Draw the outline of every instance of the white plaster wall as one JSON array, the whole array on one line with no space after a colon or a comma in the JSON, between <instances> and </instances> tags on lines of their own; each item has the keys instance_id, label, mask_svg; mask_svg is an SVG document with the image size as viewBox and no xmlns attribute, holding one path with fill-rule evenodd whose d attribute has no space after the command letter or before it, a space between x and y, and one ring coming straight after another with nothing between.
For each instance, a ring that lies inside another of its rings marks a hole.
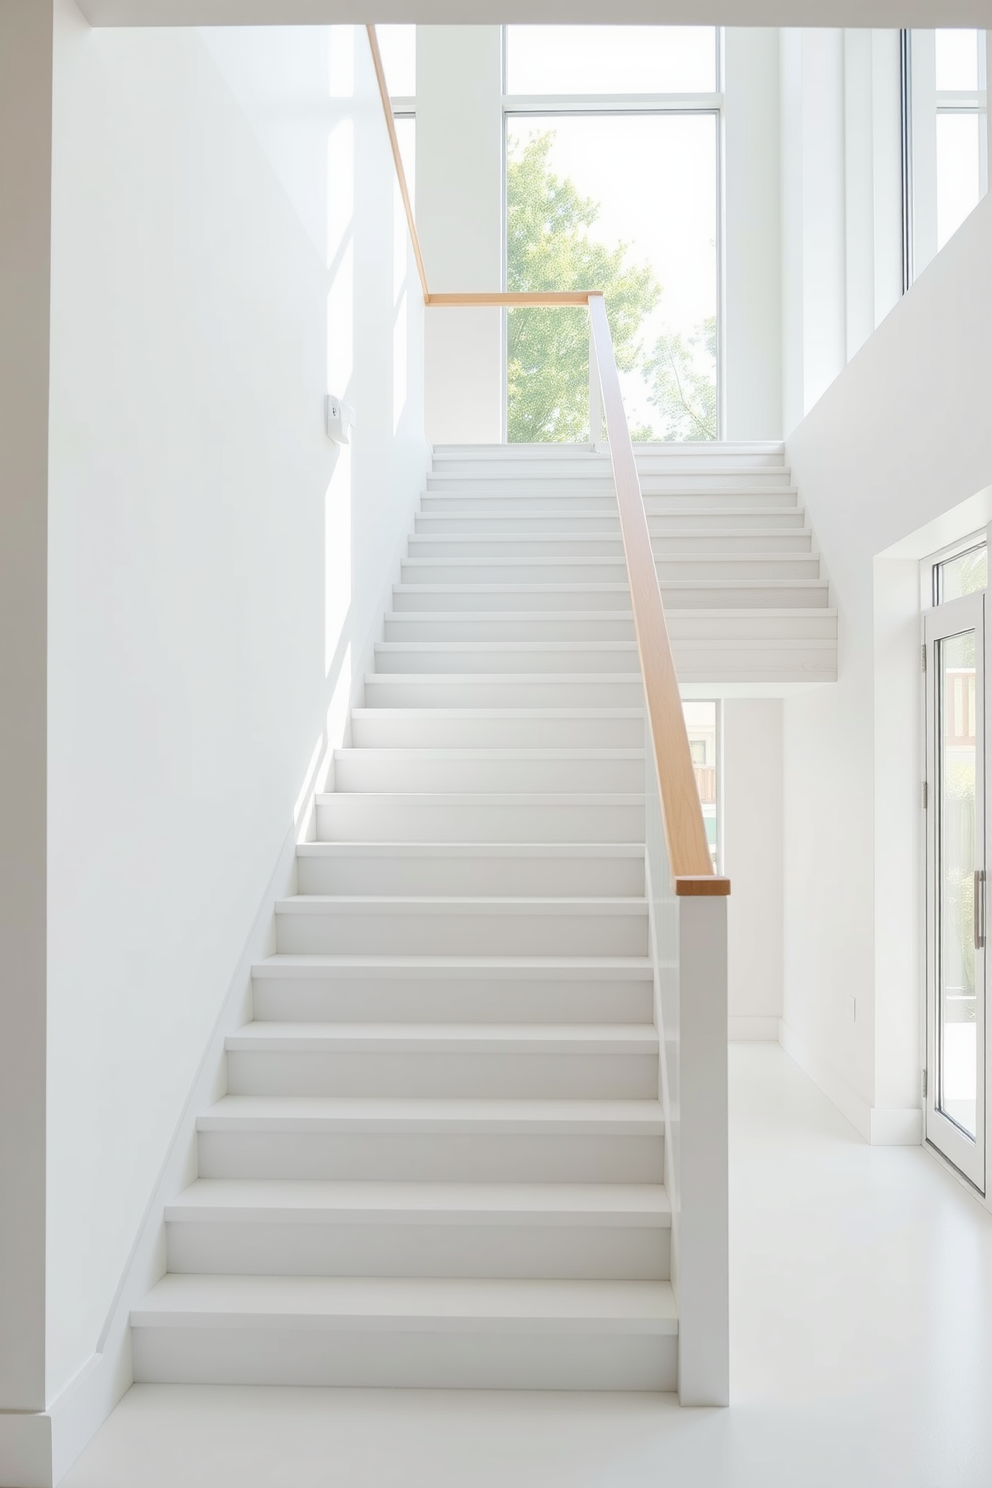
<instances>
[{"instance_id":1,"label":"white plaster wall","mask_svg":"<svg viewBox=\"0 0 992 1488\"><path fill-rule=\"evenodd\" d=\"M721 734L723 769L722 833L723 871L732 879L732 893L728 903L728 1004L731 1038L777 1039L783 1007L783 764L782 700L778 699L728 699L723 700Z\"/></svg>"},{"instance_id":2,"label":"white plaster wall","mask_svg":"<svg viewBox=\"0 0 992 1488\"><path fill-rule=\"evenodd\" d=\"M50 503L48 1399L54 1398L93 1354L200 1060L322 747L340 741L354 676L359 678L425 467L419 363L422 307L408 292L411 267L363 33L352 28L203 37L189 31L93 31L61 0L55 82ZM322 431L327 378L359 415L353 448L338 455Z\"/></svg>"},{"instance_id":3,"label":"white plaster wall","mask_svg":"<svg viewBox=\"0 0 992 1488\"><path fill-rule=\"evenodd\" d=\"M728 28L725 33L725 126L724 130L725 176L724 248L725 280L723 337L725 402L724 436L729 440L769 440L782 438L782 310L781 297L779 35L777 28Z\"/></svg>"},{"instance_id":4,"label":"white plaster wall","mask_svg":"<svg viewBox=\"0 0 992 1488\"><path fill-rule=\"evenodd\" d=\"M437 293L497 291L503 287L503 200L502 37L500 25L417 26L416 218L430 290ZM503 315L500 309L431 309L426 325L426 429L433 443L498 443L503 437Z\"/></svg>"},{"instance_id":5,"label":"white plaster wall","mask_svg":"<svg viewBox=\"0 0 992 1488\"><path fill-rule=\"evenodd\" d=\"M912 563L887 549L992 484L992 429L987 416L992 390L988 348L992 334L992 203L985 199L788 440L789 454L827 563L841 619L838 685L785 700L785 1040L867 1136L880 1140L911 1140L919 1134L919 947L920 677ZM988 519L970 508L932 529L944 542Z\"/></svg>"}]
</instances>

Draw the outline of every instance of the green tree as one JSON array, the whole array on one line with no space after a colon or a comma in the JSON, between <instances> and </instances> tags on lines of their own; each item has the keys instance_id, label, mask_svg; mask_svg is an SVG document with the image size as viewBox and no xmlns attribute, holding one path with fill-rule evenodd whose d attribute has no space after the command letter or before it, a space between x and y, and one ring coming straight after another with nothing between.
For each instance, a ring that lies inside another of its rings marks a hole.
<instances>
[{"instance_id":1,"label":"green tree","mask_svg":"<svg viewBox=\"0 0 992 1488\"><path fill-rule=\"evenodd\" d=\"M652 383L648 400L660 411L662 424L661 438L666 441L714 440L717 436L716 373L716 320L709 316L698 329L687 337L677 333L661 335L645 365L645 373Z\"/></svg>"},{"instance_id":2,"label":"green tree","mask_svg":"<svg viewBox=\"0 0 992 1488\"><path fill-rule=\"evenodd\" d=\"M580 195L573 183L554 174L548 161L555 134L550 131L532 135L508 157L507 170L508 289L515 292L603 289L619 370L634 370L644 357L638 333L644 319L656 305L662 292L649 266L627 263L628 244L618 243L613 249L591 239L588 232L599 216L598 204ZM508 315L508 437L511 442L567 441L588 438L588 316L584 309L512 309Z\"/></svg>"}]
</instances>

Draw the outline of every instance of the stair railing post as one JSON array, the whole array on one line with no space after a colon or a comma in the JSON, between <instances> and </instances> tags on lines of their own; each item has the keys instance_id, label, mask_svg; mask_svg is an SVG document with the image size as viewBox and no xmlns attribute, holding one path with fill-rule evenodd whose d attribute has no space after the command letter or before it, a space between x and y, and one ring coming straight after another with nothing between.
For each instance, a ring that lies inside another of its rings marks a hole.
<instances>
[{"instance_id":1,"label":"stair railing post","mask_svg":"<svg viewBox=\"0 0 992 1488\"><path fill-rule=\"evenodd\" d=\"M590 442L594 447L603 442L603 408L596 349L593 329L590 322L589 367L589 408Z\"/></svg>"}]
</instances>

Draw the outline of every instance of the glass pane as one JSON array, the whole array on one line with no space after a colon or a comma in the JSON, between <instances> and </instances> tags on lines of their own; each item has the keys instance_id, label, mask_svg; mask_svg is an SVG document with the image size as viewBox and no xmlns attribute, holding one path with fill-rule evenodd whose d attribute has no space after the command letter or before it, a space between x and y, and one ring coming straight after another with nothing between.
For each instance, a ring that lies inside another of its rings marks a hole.
<instances>
[{"instance_id":1,"label":"glass pane","mask_svg":"<svg viewBox=\"0 0 992 1488\"><path fill-rule=\"evenodd\" d=\"M936 87L938 91L976 91L979 86L979 31L971 29L936 29L935 34L936 66Z\"/></svg>"},{"instance_id":2,"label":"glass pane","mask_svg":"<svg viewBox=\"0 0 992 1488\"><path fill-rule=\"evenodd\" d=\"M658 93L715 92L717 87L716 32L714 27L509 25L507 31L507 92L511 94Z\"/></svg>"},{"instance_id":3,"label":"glass pane","mask_svg":"<svg viewBox=\"0 0 992 1488\"><path fill-rule=\"evenodd\" d=\"M986 545L981 544L935 566L937 580L936 603L945 603L963 596L981 591L987 587L988 557Z\"/></svg>"},{"instance_id":4,"label":"glass pane","mask_svg":"<svg viewBox=\"0 0 992 1488\"><path fill-rule=\"evenodd\" d=\"M604 289L627 411L635 439L699 440L716 438L717 130L715 113L664 115L558 115L551 121L511 116L507 122L507 286L510 291ZM508 316L508 437L510 442L588 440L588 320L584 310L512 310Z\"/></svg>"},{"instance_id":5,"label":"glass pane","mask_svg":"<svg viewBox=\"0 0 992 1488\"><path fill-rule=\"evenodd\" d=\"M942 112L937 114L937 226L938 248L942 248L978 203L981 195L980 152L980 132L985 126L985 115L974 112Z\"/></svg>"},{"instance_id":6,"label":"glass pane","mask_svg":"<svg viewBox=\"0 0 992 1488\"><path fill-rule=\"evenodd\" d=\"M718 786L717 771L717 703L711 700L687 700L682 703L697 789L699 793L710 852L716 869L719 854L717 795Z\"/></svg>"},{"instance_id":7,"label":"glass pane","mask_svg":"<svg viewBox=\"0 0 992 1488\"><path fill-rule=\"evenodd\" d=\"M416 119L414 115L396 115L394 120L401 157L411 202L415 202Z\"/></svg>"},{"instance_id":8,"label":"glass pane","mask_svg":"<svg viewBox=\"0 0 992 1488\"><path fill-rule=\"evenodd\" d=\"M391 97L413 97L416 92L416 26L412 24L377 25L376 31L389 92Z\"/></svg>"},{"instance_id":9,"label":"glass pane","mask_svg":"<svg viewBox=\"0 0 992 1488\"><path fill-rule=\"evenodd\" d=\"M976 1136L977 1054L975 955L973 915L976 860L976 701L975 632L971 631L937 642L939 750L939 1009L939 1108L969 1135Z\"/></svg>"}]
</instances>

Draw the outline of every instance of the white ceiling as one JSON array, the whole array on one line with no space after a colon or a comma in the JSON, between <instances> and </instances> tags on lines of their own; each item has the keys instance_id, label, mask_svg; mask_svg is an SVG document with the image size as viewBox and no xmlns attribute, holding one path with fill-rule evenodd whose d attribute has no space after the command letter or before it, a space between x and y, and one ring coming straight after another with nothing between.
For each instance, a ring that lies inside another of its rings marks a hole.
<instances>
[{"instance_id":1,"label":"white ceiling","mask_svg":"<svg viewBox=\"0 0 992 1488\"><path fill-rule=\"evenodd\" d=\"M605 17L601 0L79 0L80 8L93 25L191 26L196 25L315 24L350 22L492 23L501 21L616 23L896 27L905 26L992 26L992 0L612 0Z\"/></svg>"}]
</instances>

